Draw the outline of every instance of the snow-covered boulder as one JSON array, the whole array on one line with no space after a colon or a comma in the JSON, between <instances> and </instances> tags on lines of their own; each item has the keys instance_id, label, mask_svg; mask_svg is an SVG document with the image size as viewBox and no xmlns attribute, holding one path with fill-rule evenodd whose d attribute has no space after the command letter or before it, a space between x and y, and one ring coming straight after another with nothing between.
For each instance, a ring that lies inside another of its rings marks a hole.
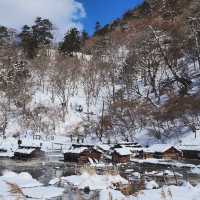
<instances>
[{"instance_id":1,"label":"snow-covered boulder","mask_svg":"<svg viewBox=\"0 0 200 200\"><path fill-rule=\"evenodd\" d=\"M65 177L62 178L63 181L71 184L79 188L80 189L84 189L85 187L89 187L91 191L92 190L103 190L109 188L115 188L114 185L117 184L127 185L128 183L128 181L119 175L113 175L107 174L109 175L104 175L90 174L86 172L84 172L84 173L80 175L76 175Z\"/></svg>"},{"instance_id":2,"label":"snow-covered boulder","mask_svg":"<svg viewBox=\"0 0 200 200\"><path fill-rule=\"evenodd\" d=\"M158 189L159 187L159 186L156 182L152 180L153 181L147 182L146 181L145 188L148 189Z\"/></svg>"}]
</instances>

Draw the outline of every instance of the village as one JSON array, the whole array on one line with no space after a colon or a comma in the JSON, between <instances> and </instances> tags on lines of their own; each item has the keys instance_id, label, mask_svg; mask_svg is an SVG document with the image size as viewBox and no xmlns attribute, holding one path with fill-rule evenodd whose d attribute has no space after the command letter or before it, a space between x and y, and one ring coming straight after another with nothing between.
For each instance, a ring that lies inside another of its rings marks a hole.
<instances>
[{"instance_id":1,"label":"village","mask_svg":"<svg viewBox=\"0 0 200 200\"><path fill-rule=\"evenodd\" d=\"M40 180L48 186L49 184L55 187L61 187L65 189L69 195L69 190L75 191L72 195L76 196L77 189L82 192L81 196L90 195L85 199L90 199L92 195L97 194L97 191L101 191L104 187L98 189L98 185L93 184L95 177L102 181L101 185L108 184L104 182L108 174L112 179L116 179L116 175L120 177L114 186L107 186L113 188L116 191L120 191L125 195L131 195L146 188L151 189L157 189L161 187L175 185L180 186L187 180L196 187L200 179L200 148L197 146L180 146L175 146L167 144L155 144L149 147L145 147L136 142L121 142L113 144L103 143L88 143L84 141L83 137L50 136L46 137L39 135L26 134L19 137L1 137L0 142L0 175L4 171L8 169L16 173L23 171L30 173L33 177ZM76 181L79 180L80 184L78 186ZM69 184L66 189L66 182Z\"/></svg>"},{"instance_id":2,"label":"village","mask_svg":"<svg viewBox=\"0 0 200 200\"><path fill-rule=\"evenodd\" d=\"M81 164L94 163L99 163L99 162L116 164L123 163L128 163L135 159L144 160L152 159L163 160L167 160L182 161L186 160L192 163L196 162L196 163L200 162L200 147L197 145L181 145L159 144L154 144L149 147L147 146L145 147L140 144L136 142L103 143L96 142L96 144L88 143L84 142L83 136L74 137L70 136L53 136L43 137L40 135L31 134L18 137L10 137L6 138L5 136L0 138L0 158L3 159L7 158L26 161L32 159L45 157L53 153L58 153L63 155L63 161L65 162Z\"/></svg>"}]
</instances>

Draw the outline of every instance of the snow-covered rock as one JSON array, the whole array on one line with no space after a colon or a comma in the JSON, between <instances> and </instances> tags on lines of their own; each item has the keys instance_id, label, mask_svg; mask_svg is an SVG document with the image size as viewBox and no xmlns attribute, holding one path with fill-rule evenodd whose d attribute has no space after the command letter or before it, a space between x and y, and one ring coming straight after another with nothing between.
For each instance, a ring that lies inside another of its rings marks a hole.
<instances>
[{"instance_id":1,"label":"snow-covered rock","mask_svg":"<svg viewBox=\"0 0 200 200\"><path fill-rule=\"evenodd\" d=\"M25 172L20 173L18 174L10 171L6 171L3 175L4 176L0 176L0 199L11 200L15 200L22 199L26 196L30 198L43 199L47 199L57 197L62 195L65 189L51 186L46 187L35 179L29 174Z\"/></svg>"},{"instance_id":2,"label":"snow-covered rock","mask_svg":"<svg viewBox=\"0 0 200 200\"><path fill-rule=\"evenodd\" d=\"M119 183L123 185L127 185L128 183L128 181L120 176L121 175L104 175L90 174L86 172L85 172L81 175L76 175L65 177L62 178L62 180L68 183L72 184L80 189L84 189L85 187L89 187L91 191L92 190L103 190L109 188L114 188L114 185L112 184L116 184Z\"/></svg>"},{"instance_id":3,"label":"snow-covered rock","mask_svg":"<svg viewBox=\"0 0 200 200\"><path fill-rule=\"evenodd\" d=\"M125 200L126 198L121 192L116 190L110 189L105 189L101 191L99 196L99 200L112 200L110 199L117 200Z\"/></svg>"},{"instance_id":4,"label":"snow-covered rock","mask_svg":"<svg viewBox=\"0 0 200 200\"><path fill-rule=\"evenodd\" d=\"M145 188L148 189L155 189L159 188L158 184L154 181L153 180L149 182L146 182Z\"/></svg>"}]
</instances>

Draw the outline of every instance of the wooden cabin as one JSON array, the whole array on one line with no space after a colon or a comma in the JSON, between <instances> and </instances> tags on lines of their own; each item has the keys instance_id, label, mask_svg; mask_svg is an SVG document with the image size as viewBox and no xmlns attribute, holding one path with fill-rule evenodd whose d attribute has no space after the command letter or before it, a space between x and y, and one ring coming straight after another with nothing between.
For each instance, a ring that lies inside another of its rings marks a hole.
<instances>
[{"instance_id":1,"label":"wooden cabin","mask_svg":"<svg viewBox=\"0 0 200 200\"><path fill-rule=\"evenodd\" d=\"M27 139L21 140L19 138L18 142L18 146L21 150L21 148L28 149L37 148L41 148L42 146L42 142L40 141L32 141Z\"/></svg>"},{"instance_id":2,"label":"wooden cabin","mask_svg":"<svg viewBox=\"0 0 200 200\"><path fill-rule=\"evenodd\" d=\"M164 144L156 144L144 150L144 157L145 159L152 158L160 159L173 160L181 160L183 155L182 153L183 152L176 148L176 147Z\"/></svg>"},{"instance_id":3,"label":"wooden cabin","mask_svg":"<svg viewBox=\"0 0 200 200\"><path fill-rule=\"evenodd\" d=\"M45 152L40 149L42 148L37 147L39 148L18 148L14 153L14 159L25 160L27 160L37 158L43 157L45 156Z\"/></svg>"},{"instance_id":4,"label":"wooden cabin","mask_svg":"<svg viewBox=\"0 0 200 200\"><path fill-rule=\"evenodd\" d=\"M90 148L89 149L89 158L91 158L95 161L99 161L100 160L102 156L102 152L96 148L94 147Z\"/></svg>"},{"instance_id":5,"label":"wooden cabin","mask_svg":"<svg viewBox=\"0 0 200 200\"><path fill-rule=\"evenodd\" d=\"M194 160L200 160L200 146L194 145L185 145L178 147L183 153L183 159Z\"/></svg>"},{"instance_id":6,"label":"wooden cabin","mask_svg":"<svg viewBox=\"0 0 200 200\"><path fill-rule=\"evenodd\" d=\"M99 144L101 145L97 145L97 149L98 149L102 152L108 154L110 152L111 146L107 144Z\"/></svg>"},{"instance_id":7,"label":"wooden cabin","mask_svg":"<svg viewBox=\"0 0 200 200\"><path fill-rule=\"evenodd\" d=\"M0 159L9 159L14 157L14 153L10 151L11 152L5 151L7 152L0 152Z\"/></svg>"},{"instance_id":8,"label":"wooden cabin","mask_svg":"<svg viewBox=\"0 0 200 200\"><path fill-rule=\"evenodd\" d=\"M11 158L15 155L14 154L11 150L9 151L4 147L0 146L0 158L2 159L7 158Z\"/></svg>"},{"instance_id":9,"label":"wooden cabin","mask_svg":"<svg viewBox=\"0 0 200 200\"><path fill-rule=\"evenodd\" d=\"M112 161L115 163L128 163L130 160L131 153L129 149L127 148L115 148L112 154Z\"/></svg>"},{"instance_id":10,"label":"wooden cabin","mask_svg":"<svg viewBox=\"0 0 200 200\"><path fill-rule=\"evenodd\" d=\"M143 148L139 147L129 147L132 154L131 153L131 158L136 158L143 159L144 152Z\"/></svg>"},{"instance_id":11,"label":"wooden cabin","mask_svg":"<svg viewBox=\"0 0 200 200\"><path fill-rule=\"evenodd\" d=\"M73 162L81 164L84 164L89 162L89 159L92 159L94 161L99 161L101 158L102 154L103 153L94 148L81 147L79 148L73 148L64 152L64 161L67 162Z\"/></svg>"},{"instance_id":12,"label":"wooden cabin","mask_svg":"<svg viewBox=\"0 0 200 200\"><path fill-rule=\"evenodd\" d=\"M96 146L96 149L101 152L102 152L102 158L101 158L103 162L108 163L112 162L111 150L110 152L111 148L112 147L108 144L100 144Z\"/></svg>"}]
</instances>

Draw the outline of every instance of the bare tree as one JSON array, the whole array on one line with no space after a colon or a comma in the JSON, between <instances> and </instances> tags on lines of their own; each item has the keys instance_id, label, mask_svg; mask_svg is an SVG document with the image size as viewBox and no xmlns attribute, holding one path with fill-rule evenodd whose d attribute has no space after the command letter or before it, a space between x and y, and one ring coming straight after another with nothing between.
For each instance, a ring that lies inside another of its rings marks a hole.
<instances>
[{"instance_id":1,"label":"bare tree","mask_svg":"<svg viewBox=\"0 0 200 200\"><path fill-rule=\"evenodd\" d=\"M55 93L59 100L61 105L62 114L62 118L63 122L65 120L65 116L68 111L68 107L69 101L71 97L75 92L77 88L76 83L77 85L77 80L79 65L79 63L77 59L73 57L74 58L68 57L58 57L57 64L56 62L54 72L52 75L51 80L51 84L55 92Z\"/></svg>"},{"instance_id":2,"label":"bare tree","mask_svg":"<svg viewBox=\"0 0 200 200\"><path fill-rule=\"evenodd\" d=\"M9 107L8 102L4 101L3 102L1 98L0 107L0 132L2 132L2 135L5 136L6 132L7 124L8 126L8 121Z\"/></svg>"}]
</instances>

